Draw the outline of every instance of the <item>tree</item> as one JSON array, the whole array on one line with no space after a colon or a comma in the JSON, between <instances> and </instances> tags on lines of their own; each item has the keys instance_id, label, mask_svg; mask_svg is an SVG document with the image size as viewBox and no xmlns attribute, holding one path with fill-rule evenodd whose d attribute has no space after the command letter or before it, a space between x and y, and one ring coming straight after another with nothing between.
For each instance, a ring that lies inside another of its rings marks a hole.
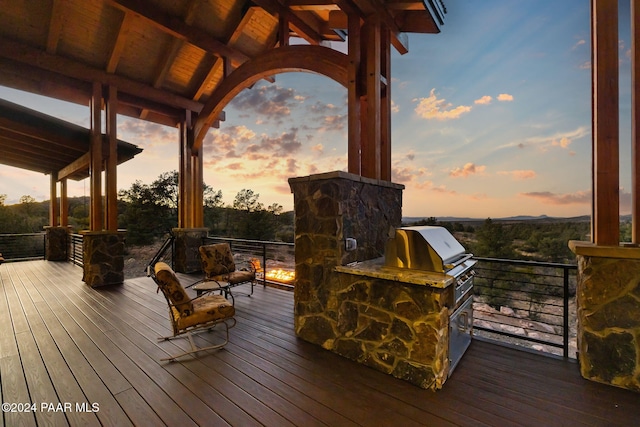
<instances>
[{"instance_id":1,"label":"tree","mask_svg":"<svg viewBox=\"0 0 640 427\"><path fill-rule=\"evenodd\" d=\"M512 242L508 237L502 225L494 223L491 218L487 218L482 225L476 232L476 236L477 242L474 246L474 254L477 256L499 258L514 258L514 252Z\"/></svg>"},{"instance_id":2,"label":"tree","mask_svg":"<svg viewBox=\"0 0 640 427\"><path fill-rule=\"evenodd\" d=\"M249 189L243 189L236 194L233 204L233 208L239 210L243 211L250 212L258 211L263 209L262 203L258 203L259 193L255 193Z\"/></svg>"}]
</instances>

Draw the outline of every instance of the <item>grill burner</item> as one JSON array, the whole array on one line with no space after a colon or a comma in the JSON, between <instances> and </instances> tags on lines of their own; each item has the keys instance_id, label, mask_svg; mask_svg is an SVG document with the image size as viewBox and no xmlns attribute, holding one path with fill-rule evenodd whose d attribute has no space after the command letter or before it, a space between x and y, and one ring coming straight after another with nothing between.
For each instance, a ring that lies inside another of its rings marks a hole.
<instances>
[{"instance_id":1,"label":"grill burner","mask_svg":"<svg viewBox=\"0 0 640 427\"><path fill-rule=\"evenodd\" d=\"M472 295L474 271L472 269L477 261L472 259L473 254L466 254L464 248L449 231L442 227L430 226L421 226L417 227L404 227L396 229L395 237L389 240L385 249L385 267L416 270L444 274L454 279L454 290L450 308L449 345L450 375L471 342L472 326L473 322Z\"/></svg>"}]
</instances>

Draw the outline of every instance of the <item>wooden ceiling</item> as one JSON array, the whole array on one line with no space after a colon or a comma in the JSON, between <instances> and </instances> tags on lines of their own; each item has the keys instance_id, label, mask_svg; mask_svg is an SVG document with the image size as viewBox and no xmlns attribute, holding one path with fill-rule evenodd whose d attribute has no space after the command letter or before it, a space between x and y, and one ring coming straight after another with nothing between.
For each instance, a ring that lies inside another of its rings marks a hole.
<instances>
[{"instance_id":1,"label":"wooden ceiling","mask_svg":"<svg viewBox=\"0 0 640 427\"><path fill-rule=\"evenodd\" d=\"M0 17L0 85L6 86L89 106L92 82L116 86L118 90L118 114L134 117L175 127L184 117L186 109L199 114L210 95L223 78L243 63L277 46L280 40L279 29L312 44L345 41L347 13L364 17L376 12L390 29L395 48L406 52L405 32L438 33L445 10L441 0L133 0L10 0L3 2Z\"/></svg>"}]
</instances>

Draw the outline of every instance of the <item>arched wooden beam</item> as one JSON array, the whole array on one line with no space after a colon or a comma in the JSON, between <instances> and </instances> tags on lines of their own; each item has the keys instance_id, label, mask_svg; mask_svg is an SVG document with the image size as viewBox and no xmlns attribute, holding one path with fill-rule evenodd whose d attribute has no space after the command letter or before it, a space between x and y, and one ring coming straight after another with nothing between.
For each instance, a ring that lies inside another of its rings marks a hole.
<instances>
[{"instance_id":1,"label":"arched wooden beam","mask_svg":"<svg viewBox=\"0 0 640 427\"><path fill-rule=\"evenodd\" d=\"M327 47L310 45L293 45L280 47L267 52L243 64L231 73L218 87L212 94L200 113L194 127L195 135L193 148L197 150L201 146L209 128L228 103L239 93L264 78L275 74L287 72L311 72L326 76L347 87L348 83L348 71L349 60L347 55Z\"/></svg>"}]
</instances>

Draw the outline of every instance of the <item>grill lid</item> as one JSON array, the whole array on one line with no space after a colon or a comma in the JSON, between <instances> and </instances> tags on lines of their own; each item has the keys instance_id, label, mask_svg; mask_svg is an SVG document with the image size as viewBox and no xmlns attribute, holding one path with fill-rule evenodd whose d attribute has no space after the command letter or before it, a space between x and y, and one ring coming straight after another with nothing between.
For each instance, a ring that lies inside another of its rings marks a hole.
<instances>
[{"instance_id":1,"label":"grill lid","mask_svg":"<svg viewBox=\"0 0 640 427\"><path fill-rule=\"evenodd\" d=\"M467 259L472 255L464 256L465 249L446 228L435 226L418 226L414 227L404 227L396 229L395 237L388 241L385 252L385 266L415 269L430 271L444 272L451 269L456 265Z\"/></svg>"}]
</instances>

